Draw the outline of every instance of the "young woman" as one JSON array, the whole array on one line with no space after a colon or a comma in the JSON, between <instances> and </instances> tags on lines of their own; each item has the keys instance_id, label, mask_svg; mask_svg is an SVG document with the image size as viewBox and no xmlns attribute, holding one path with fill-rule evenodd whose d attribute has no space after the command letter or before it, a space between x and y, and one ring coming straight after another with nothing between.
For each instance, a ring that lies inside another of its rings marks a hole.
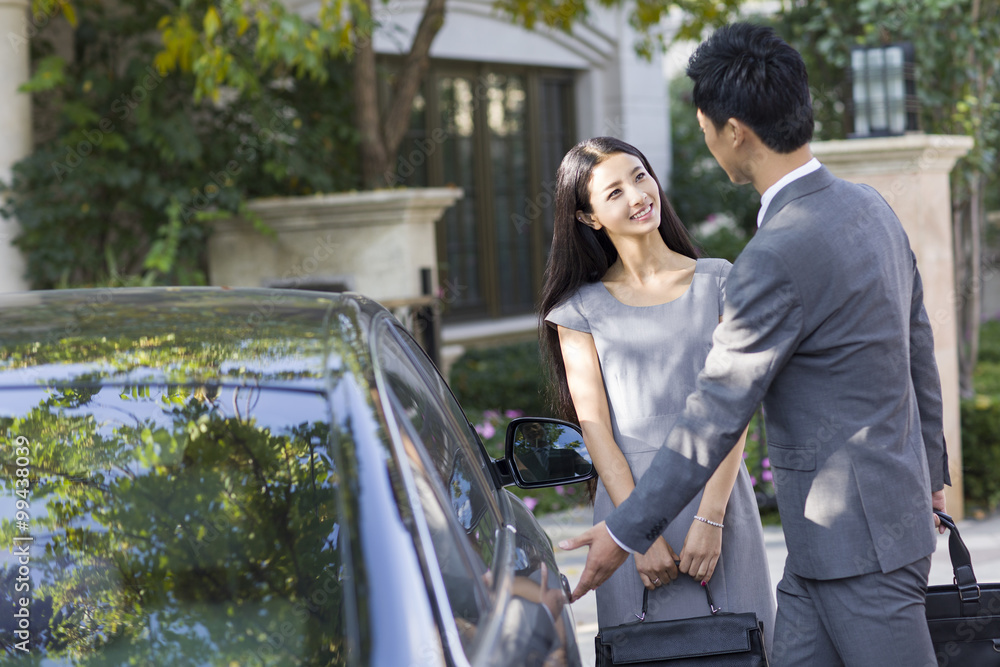
<instances>
[{"instance_id":1,"label":"young woman","mask_svg":"<svg viewBox=\"0 0 1000 667\"><path fill-rule=\"evenodd\" d=\"M554 401L561 416L578 422L600 478L594 496L594 522L600 522L631 492L672 427L676 414L681 411L711 346L713 331L722 317L725 285L730 263L717 259L700 259L642 152L618 139L602 137L581 142L565 156L558 170L553 241L546 272L541 306L543 355L553 378ZM770 643L775 611L758 509L749 476L742 461L745 434L702 491L666 529L645 554L636 554L597 590L599 624L604 627L631 621L641 607L643 586L650 590L649 619L662 620L709 614L705 594L698 582L711 580L714 601L726 611L755 611L765 626L765 641Z\"/></svg>"}]
</instances>

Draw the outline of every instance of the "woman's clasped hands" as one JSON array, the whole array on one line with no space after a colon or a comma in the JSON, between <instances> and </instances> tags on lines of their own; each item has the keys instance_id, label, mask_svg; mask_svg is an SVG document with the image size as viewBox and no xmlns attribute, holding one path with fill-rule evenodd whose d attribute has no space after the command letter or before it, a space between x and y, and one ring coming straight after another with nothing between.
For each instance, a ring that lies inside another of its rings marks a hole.
<instances>
[{"instance_id":1,"label":"woman's clasped hands","mask_svg":"<svg viewBox=\"0 0 1000 667\"><path fill-rule=\"evenodd\" d=\"M722 539L722 529L699 521L694 521L687 534L680 556L677 555L667 541L661 536L652 544L645 554L635 554L634 559L643 585L649 590L653 590L674 580L682 573L687 574L698 581L710 581L721 553Z\"/></svg>"},{"instance_id":2,"label":"woman's clasped hands","mask_svg":"<svg viewBox=\"0 0 1000 667\"><path fill-rule=\"evenodd\" d=\"M647 589L652 590L662 585L668 584L680 575L676 563L679 559L674 551L664 538L660 535L644 554L635 553L634 557L636 566L643 584Z\"/></svg>"}]
</instances>

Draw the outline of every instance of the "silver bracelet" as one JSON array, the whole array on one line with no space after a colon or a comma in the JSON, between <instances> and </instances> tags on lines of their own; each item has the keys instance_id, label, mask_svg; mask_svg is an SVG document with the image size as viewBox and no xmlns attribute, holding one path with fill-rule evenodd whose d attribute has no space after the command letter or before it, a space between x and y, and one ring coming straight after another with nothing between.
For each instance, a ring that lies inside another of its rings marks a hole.
<instances>
[{"instance_id":1,"label":"silver bracelet","mask_svg":"<svg viewBox=\"0 0 1000 667\"><path fill-rule=\"evenodd\" d=\"M694 519L715 527L724 528L724 523L715 522L700 516L696 515L695 514Z\"/></svg>"}]
</instances>

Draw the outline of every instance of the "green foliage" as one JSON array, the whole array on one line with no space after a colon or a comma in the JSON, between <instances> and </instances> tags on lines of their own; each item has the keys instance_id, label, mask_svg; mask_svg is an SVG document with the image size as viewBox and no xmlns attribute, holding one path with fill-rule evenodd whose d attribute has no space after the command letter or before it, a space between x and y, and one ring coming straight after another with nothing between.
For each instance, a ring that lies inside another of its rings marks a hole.
<instances>
[{"instance_id":1,"label":"green foliage","mask_svg":"<svg viewBox=\"0 0 1000 667\"><path fill-rule=\"evenodd\" d=\"M996 150L1000 144L1000 98L1000 74L995 57L996 45L1000 39L1000 8L994 3L980 3L974 0L938 0L916 3L899 0L825 0L821 2L794 0L780 13L779 28L806 60L817 105L818 137L825 139L845 138L847 130L842 121L843 108L852 95L845 76L852 46L871 46L899 42L910 42L914 45L923 129L931 133L964 134L977 137L977 144L963 166L985 172L996 162Z\"/></svg>"},{"instance_id":2,"label":"green foliage","mask_svg":"<svg viewBox=\"0 0 1000 667\"><path fill-rule=\"evenodd\" d=\"M316 25L305 21L296 12L277 0L261 0L250 4L227 2L220 5L201 2L182 2L158 24L164 47L157 56L157 65L168 71L191 71L197 78L196 95L216 99L225 87L241 90L261 90L260 74L270 68L280 67L300 77L323 81L327 75L322 64L328 58L352 55L360 43L368 41L384 10L369 0L323 0L319 1ZM723 0L707 3L690 0L639 0L629 14L629 23L639 34L634 46L639 53L647 55L668 45L672 36L663 32L663 20L674 7L683 11L683 18L676 39L696 39L708 28L726 23L736 12L743 0ZM517 24L530 29L542 26L568 32L576 24L590 16L588 4L581 0L495 0L493 6ZM249 57L243 59L233 45L241 43L250 47ZM599 0L604 7L618 6L622 0Z\"/></svg>"},{"instance_id":3,"label":"green foliage","mask_svg":"<svg viewBox=\"0 0 1000 667\"><path fill-rule=\"evenodd\" d=\"M262 0L248 4L234 2L216 3L184 1L172 7L170 13L161 17L157 25L163 48L156 54L156 65L165 71L192 72L196 77L195 97L218 100L227 87L243 92L259 92L266 88L268 75L275 68L299 78L306 78L322 83L330 76L326 64L330 59L350 56L354 51L355 39L369 36L372 24L367 3L356 0L328 0L321 2L315 22L309 21L277 0Z\"/></svg>"},{"instance_id":4,"label":"green foliage","mask_svg":"<svg viewBox=\"0 0 1000 667\"><path fill-rule=\"evenodd\" d=\"M499 411L516 410L527 416L552 416L551 411L546 405L544 395L545 379L540 362L538 346L535 340L489 348L470 349L457 360L450 371L449 384L461 404L483 410L493 409Z\"/></svg>"},{"instance_id":5,"label":"green foliage","mask_svg":"<svg viewBox=\"0 0 1000 667\"><path fill-rule=\"evenodd\" d=\"M1000 478L996 474L1000 461L1000 321L983 322L980 331L980 355L974 374L975 398L961 400L961 425L964 496L969 508L990 511L1000 506Z\"/></svg>"},{"instance_id":6,"label":"green foliage","mask_svg":"<svg viewBox=\"0 0 1000 667\"><path fill-rule=\"evenodd\" d=\"M679 217L692 232L706 256L721 257L734 261L756 226L756 212L759 207L759 194L751 187L734 185L708 150L696 117L696 112L691 99L691 80L681 76L670 84L673 167L668 196ZM721 220L732 221L733 224L716 225Z\"/></svg>"},{"instance_id":7,"label":"green foliage","mask_svg":"<svg viewBox=\"0 0 1000 667\"><path fill-rule=\"evenodd\" d=\"M987 362L1000 363L1000 320L990 320L982 323L980 329L982 343L981 343L979 359L982 362Z\"/></svg>"},{"instance_id":8,"label":"green foliage","mask_svg":"<svg viewBox=\"0 0 1000 667\"><path fill-rule=\"evenodd\" d=\"M672 39L698 39L708 28L723 25L736 14L743 0L722 0L718 2L707 3L694 0L675 0L671 2L656 0L638 0L628 17L629 24L638 34L634 47L639 54L648 56L656 50L666 48ZM530 29L540 25L569 32L574 24L590 17L589 4L581 0L494 0L494 6L509 15L517 23ZM663 28L665 20L674 8L682 12L682 23L675 33L666 33ZM612 7L620 4L620 0L599 0L602 7Z\"/></svg>"},{"instance_id":9,"label":"green foliage","mask_svg":"<svg viewBox=\"0 0 1000 667\"><path fill-rule=\"evenodd\" d=\"M962 462L964 497L970 511L978 509L990 512L1000 506L1000 477L995 473L1000 467L1000 396L981 394L972 399L962 399L961 405ZM1000 374L995 368L990 384L994 387L1000 386Z\"/></svg>"},{"instance_id":10,"label":"green foliage","mask_svg":"<svg viewBox=\"0 0 1000 667\"><path fill-rule=\"evenodd\" d=\"M851 46L872 46L909 41L914 49L921 129L930 134L972 136L975 145L951 172L952 213L957 287L964 293L980 283L979 248L985 222L985 211L1000 204L998 173L1000 149L1000 72L995 49L1000 40L1000 4L975 0L932 0L916 3L903 0L822 0L792 0L781 13L780 28L806 59L816 102L817 139L840 139L849 131L841 113L852 96L846 74ZM971 396L981 317L978 299L961 299L956 305L959 324L959 375L962 394Z\"/></svg>"},{"instance_id":11,"label":"green foliage","mask_svg":"<svg viewBox=\"0 0 1000 667\"><path fill-rule=\"evenodd\" d=\"M129 0L110 12L99 2L80 7L79 24L74 32L75 58L69 63L54 54L51 30L42 29L31 42L38 68L24 89L33 91L38 114L50 121L40 129L37 150L16 165L4 212L19 219L22 232L15 241L27 259L29 280L34 288L107 284L199 284L205 282L203 252L209 221L244 211L247 198L344 190L357 187L357 134L352 125L351 82L345 61L325 60L326 81L298 80L275 68L262 77L263 86L215 104L195 101L196 77L190 73L167 73L153 64L159 47L144 36L156 30L164 9L158 5ZM249 57L248 47L241 42L234 47L241 58ZM246 31L245 40L255 39L254 30Z\"/></svg>"},{"instance_id":12,"label":"green foliage","mask_svg":"<svg viewBox=\"0 0 1000 667\"><path fill-rule=\"evenodd\" d=\"M973 377L976 394L1000 397L1000 321L989 321L983 323L980 329L980 344L979 357Z\"/></svg>"}]
</instances>

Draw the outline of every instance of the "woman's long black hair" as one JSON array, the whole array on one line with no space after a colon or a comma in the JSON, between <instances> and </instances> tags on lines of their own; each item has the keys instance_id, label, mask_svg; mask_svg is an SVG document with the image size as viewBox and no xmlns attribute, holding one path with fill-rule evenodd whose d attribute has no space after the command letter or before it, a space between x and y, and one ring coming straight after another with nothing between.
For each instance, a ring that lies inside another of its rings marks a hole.
<instances>
[{"instance_id":1,"label":"woman's long black hair","mask_svg":"<svg viewBox=\"0 0 1000 667\"><path fill-rule=\"evenodd\" d=\"M658 229L668 248L688 257L697 259L698 253L686 230L664 194L660 183L645 156L636 148L616 138L598 137L580 142L565 155L558 169L555 199L553 240L545 271L539 313L539 336L542 360L548 376L548 397L550 405L559 418L579 423L568 388L565 369L556 328L547 324L544 317L584 285L600 280L619 256L605 229L595 230L576 219L576 210L592 213L589 188L594 167L614 154L623 153L635 156L641 161L646 172L657 184L660 195L660 223Z\"/></svg>"}]
</instances>

